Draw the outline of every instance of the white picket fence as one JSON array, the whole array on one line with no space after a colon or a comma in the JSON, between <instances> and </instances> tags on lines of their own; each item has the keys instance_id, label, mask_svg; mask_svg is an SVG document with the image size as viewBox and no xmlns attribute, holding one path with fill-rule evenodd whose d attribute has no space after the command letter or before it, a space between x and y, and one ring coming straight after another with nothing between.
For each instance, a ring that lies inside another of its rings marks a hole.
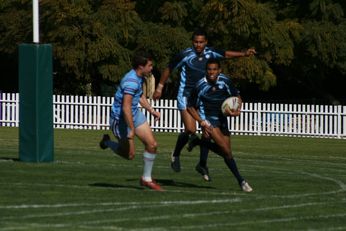
<instances>
[{"instance_id":1,"label":"white picket fence","mask_svg":"<svg viewBox=\"0 0 346 231\"><path fill-rule=\"evenodd\" d=\"M230 128L232 134L246 135L264 135L287 136L336 138L342 139L346 139L346 106L338 105L312 105L290 104L258 103L252 103L244 102L241 115L235 118L229 118ZM86 129L103 130L108 129L108 124L111 106L113 98L111 97L53 95L54 125L55 128L74 129ZM154 108L161 112L161 121L154 121L149 114L145 112L149 123L155 132L179 132L183 131L183 127L177 105L176 100L159 100L151 102ZM15 127L19 127L19 93L0 93L0 126Z\"/></svg>"}]
</instances>

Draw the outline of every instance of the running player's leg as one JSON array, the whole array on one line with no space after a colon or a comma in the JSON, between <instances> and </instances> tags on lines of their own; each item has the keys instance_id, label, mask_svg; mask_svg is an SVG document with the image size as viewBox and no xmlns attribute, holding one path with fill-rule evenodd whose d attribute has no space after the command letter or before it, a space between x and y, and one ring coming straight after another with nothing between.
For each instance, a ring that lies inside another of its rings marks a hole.
<instances>
[{"instance_id":1,"label":"running player's leg","mask_svg":"<svg viewBox=\"0 0 346 231\"><path fill-rule=\"evenodd\" d=\"M117 138L118 142L112 141L109 136L108 134L105 134L102 139L100 143L100 148L104 149L108 147L116 154L126 159L131 160L134 158L135 152L135 147L133 139L129 140L127 137L128 128L125 121L123 119L117 120L111 119L110 124L110 128L115 137Z\"/></svg>"},{"instance_id":2,"label":"running player's leg","mask_svg":"<svg viewBox=\"0 0 346 231\"><path fill-rule=\"evenodd\" d=\"M217 128L214 128L211 134L212 138L218 145L219 146L222 153L221 153L224 157L224 161L226 164L238 181L239 184L244 180L239 173L237 166L232 155L230 143L230 139L229 132L227 131L221 131L220 127L215 127Z\"/></svg>"},{"instance_id":3,"label":"running player's leg","mask_svg":"<svg viewBox=\"0 0 346 231\"><path fill-rule=\"evenodd\" d=\"M152 171L157 152L157 142L150 127L147 122L144 122L144 123L137 127L136 127L135 131L136 135L141 141L144 144L145 148L143 155L144 166L143 167L143 174L140 180L140 185L145 186L158 191L163 191L163 190L152 178Z\"/></svg>"},{"instance_id":4,"label":"running player's leg","mask_svg":"<svg viewBox=\"0 0 346 231\"><path fill-rule=\"evenodd\" d=\"M189 137L191 134L195 134L196 130L196 122L186 109L180 111L181 117L185 128L184 132L179 134L176 143L174 150L172 154L172 159L171 166L174 171L178 172L181 170L180 165L180 157L181 151L187 143L189 141Z\"/></svg>"},{"instance_id":5,"label":"running player's leg","mask_svg":"<svg viewBox=\"0 0 346 231\"><path fill-rule=\"evenodd\" d=\"M184 110L180 111L181 116L184 126L185 129L184 132L179 135L178 139L174 152L173 156L180 156L181 151L188 141L190 135L195 134L196 130L196 122L194 118L189 114L187 110Z\"/></svg>"},{"instance_id":6,"label":"running player's leg","mask_svg":"<svg viewBox=\"0 0 346 231\"><path fill-rule=\"evenodd\" d=\"M250 192L252 191L252 189L240 174L235 160L232 154L231 143L230 138L230 134L228 130L229 129L221 129L219 127L215 128L214 127L212 134L211 133L212 138L220 147L221 152L224 156L224 161L227 166L235 177L237 179L238 183L243 191Z\"/></svg>"}]
</instances>

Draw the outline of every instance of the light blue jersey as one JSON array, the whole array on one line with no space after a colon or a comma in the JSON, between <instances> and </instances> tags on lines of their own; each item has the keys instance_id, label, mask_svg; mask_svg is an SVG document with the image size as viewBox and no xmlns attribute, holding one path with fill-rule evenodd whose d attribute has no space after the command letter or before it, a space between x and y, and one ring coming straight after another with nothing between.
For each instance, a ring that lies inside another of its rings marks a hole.
<instances>
[{"instance_id":1,"label":"light blue jersey","mask_svg":"<svg viewBox=\"0 0 346 231\"><path fill-rule=\"evenodd\" d=\"M135 70L131 69L123 78L120 83L119 87L114 95L114 101L112 106L110 122L110 127L116 137L120 138L126 138L129 131L129 128L125 119L123 115L123 109L122 111L123 103L123 99L125 94L133 95L132 102L132 114L134 126L136 128L146 122L146 118L143 113L139 109L139 104L142 93L143 93L142 86L144 79L136 74Z\"/></svg>"},{"instance_id":2,"label":"light blue jersey","mask_svg":"<svg viewBox=\"0 0 346 231\"><path fill-rule=\"evenodd\" d=\"M138 107L142 93L143 93L142 86L144 79L136 74L135 70L132 69L132 70L127 73L121 81L119 86L114 96L114 101L112 106L111 117L112 118L118 120L121 118L123 113L122 108L124 94L128 94L133 96L132 103L132 114L133 116L137 113L139 109Z\"/></svg>"}]
</instances>

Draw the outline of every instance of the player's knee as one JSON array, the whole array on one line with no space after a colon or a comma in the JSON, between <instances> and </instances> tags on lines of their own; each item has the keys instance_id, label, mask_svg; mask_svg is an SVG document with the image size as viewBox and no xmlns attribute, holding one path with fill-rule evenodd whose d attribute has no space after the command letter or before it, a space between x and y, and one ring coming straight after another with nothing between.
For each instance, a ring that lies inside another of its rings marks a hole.
<instances>
[{"instance_id":1,"label":"player's knee","mask_svg":"<svg viewBox=\"0 0 346 231\"><path fill-rule=\"evenodd\" d=\"M156 153L156 152L158 145L156 141L152 141L154 142L150 142L150 143L146 145L146 150L147 150L152 153Z\"/></svg>"},{"instance_id":2,"label":"player's knee","mask_svg":"<svg viewBox=\"0 0 346 231\"><path fill-rule=\"evenodd\" d=\"M224 157L227 159L231 160L233 157L232 152L230 151L226 152L224 152Z\"/></svg>"},{"instance_id":3,"label":"player's knee","mask_svg":"<svg viewBox=\"0 0 346 231\"><path fill-rule=\"evenodd\" d=\"M192 128L186 128L185 131L185 133L189 134L187 135L195 134L196 133L196 129Z\"/></svg>"},{"instance_id":4,"label":"player's knee","mask_svg":"<svg viewBox=\"0 0 346 231\"><path fill-rule=\"evenodd\" d=\"M190 135L196 133L196 127L195 123L191 124L190 123L186 123L184 124L185 128L185 133L186 133Z\"/></svg>"},{"instance_id":5,"label":"player's knee","mask_svg":"<svg viewBox=\"0 0 346 231\"><path fill-rule=\"evenodd\" d=\"M231 150L227 147L221 147L221 151L224 157L225 155L226 158L230 158L231 159L232 158L232 154Z\"/></svg>"}]
</instances>

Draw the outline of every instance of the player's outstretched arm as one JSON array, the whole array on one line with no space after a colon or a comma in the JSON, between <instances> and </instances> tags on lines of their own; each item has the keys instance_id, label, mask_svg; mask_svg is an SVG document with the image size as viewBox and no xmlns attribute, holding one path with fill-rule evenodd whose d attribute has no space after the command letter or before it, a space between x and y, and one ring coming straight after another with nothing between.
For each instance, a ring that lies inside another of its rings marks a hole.
<instances>
[{"instance_id":1,"label":"player's outstretched arm","mask_svg":"<svg viewBox=\"0 0 346 231\"><path fill-rule=\"evenodd\" d=\"M248 57L256 54L256 50L254 48L250 48L244 51L226 51L225 53L225 57L228 58L246 57Z\"/></svg>"},{"instance_id":2,"label":"player's outstretched arm","mask_svg":"<svg viewBox=\"0 0 346 231\"><path fill-rule=\"evenodd\" d=\"M165 84L168 79L171 72L171 71L168 67L166 68L165 68L160 78L160 80L158 86L157 86L155 91L153 95L153 99L155 100L160 99L162 95L162 91Z\"/></svg>"}]
</instances>

